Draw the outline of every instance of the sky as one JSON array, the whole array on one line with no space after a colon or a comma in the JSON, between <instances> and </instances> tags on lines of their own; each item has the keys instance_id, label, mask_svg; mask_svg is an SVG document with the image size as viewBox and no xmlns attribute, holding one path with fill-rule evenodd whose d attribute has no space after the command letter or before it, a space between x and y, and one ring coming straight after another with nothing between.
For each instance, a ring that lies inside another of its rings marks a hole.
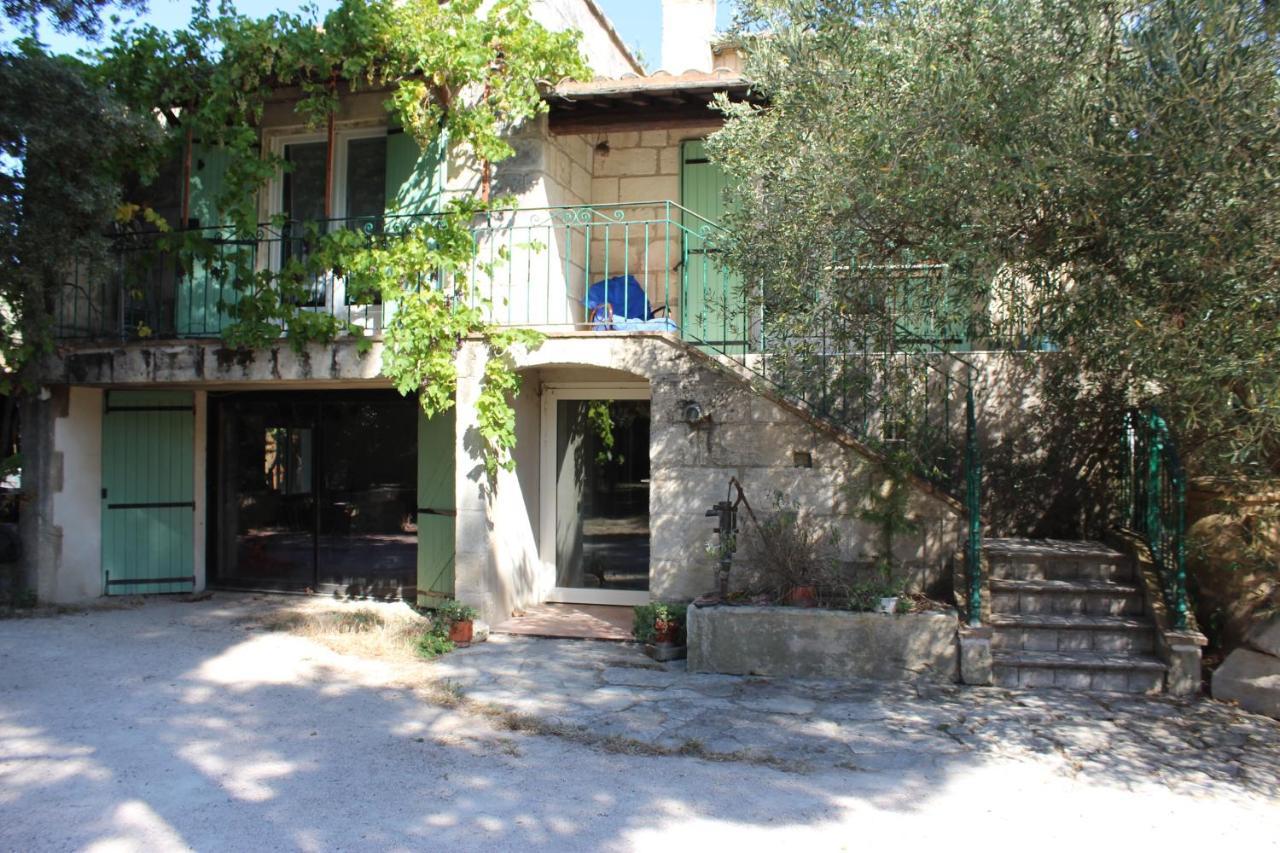
<instances>
[{"instance_id":1,"label":"sky","mask_svg":"<svg viewBox=\"0 0 1280 853\"><path fill-rule=\"evenodd\" d=\"M596 0L625 43L641 55L648 69L654 70L660 61L661 0ZM192 0L150 0L148 12L139 17L166 30L180 27L189 19ZM296 11L308 4L310 0L238 0L237 7L244 15L261 16L277 10ZM62 35L47 29L41 33L42 40L53 50L62 53L75 53L91 45L78 38ZM718 27L726 30L731 22L734 4L732 0L721 0L718 4ZM337 4L333 0L315 0L321 12ZM0 32L8 39L14 35L10 28L0 26Z\"/></svg>"}]
</instances>

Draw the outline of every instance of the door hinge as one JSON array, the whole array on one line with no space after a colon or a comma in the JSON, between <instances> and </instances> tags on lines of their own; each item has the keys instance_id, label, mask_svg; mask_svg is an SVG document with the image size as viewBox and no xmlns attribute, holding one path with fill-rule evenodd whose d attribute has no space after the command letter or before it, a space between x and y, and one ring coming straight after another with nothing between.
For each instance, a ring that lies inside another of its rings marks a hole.
<instances>
[{"instance_id":1,"label":"door hinge","mask_svg":"<svg viewBox=\"0 0 1280 853\"><path fill-rule=\"evenodd\" d=\"M104 501L107 499L108 491L105 487L101 489L101 497Z\"/></svg>"}]
</instances>

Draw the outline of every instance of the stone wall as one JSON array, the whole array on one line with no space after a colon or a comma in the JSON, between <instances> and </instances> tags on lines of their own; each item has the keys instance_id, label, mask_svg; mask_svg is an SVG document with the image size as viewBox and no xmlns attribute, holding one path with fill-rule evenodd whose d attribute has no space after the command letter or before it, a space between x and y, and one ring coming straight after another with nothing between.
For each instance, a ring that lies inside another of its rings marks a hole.
<instances>
[{"instance_id":1,"label":"stone wall","mask_svg":"<svg viewBox=\"0 0 1280 853\"><path fill-rule=\"evenodd\" d=\"M959 679L956 614L949 612L895 615L784 607L690 607L687 622L689 671L782 677L863 678L882 680L913 680L920 678L953 683Z\"/></svg>"},{"instance_id":2,"label":"stone wall","mask_svg":"<svg viewBox=\"0 0 1280 853\"><path fill-rule=\"evenodd\" d=\"M753 503L766 511L775 491L787 495L810 523L839 530L842 556L849 561L870 561L877 551L876 530L856 517L858 505L884 478L872 457L855 443L810 421L793 409L754 390L742 376L666 335L591 334L552 336L533 352L519 355L516 362L527 376L516 420L521 442L540 446L538 383L543 373L573 368L594 381L647 381L651 397L650 469L651 593L654 599L688 600L715 587L715 559L707 550L715 538L705 510L726 496L730 477L738 478ZM473 422L484 350L468 343L460 359L458 459L457 590L459 597L482 609L487 619L500 619L538 600L554 583L554 576L538 554L538 513L551 510L539 505L539 474L532 459L519 459L515 472L500 472L494 489L485 482L477 438L464 426ZM908 513L919 522L919 533L898 539L894 555L910 568L917 588L941 581L962 537L962 511L955 502L916 482ZM684 418L685 404L696 400L709 419L693 427ZM735 578L746 579L752 570L745 556L735 564Z\"/></svg>"}]
</instances>

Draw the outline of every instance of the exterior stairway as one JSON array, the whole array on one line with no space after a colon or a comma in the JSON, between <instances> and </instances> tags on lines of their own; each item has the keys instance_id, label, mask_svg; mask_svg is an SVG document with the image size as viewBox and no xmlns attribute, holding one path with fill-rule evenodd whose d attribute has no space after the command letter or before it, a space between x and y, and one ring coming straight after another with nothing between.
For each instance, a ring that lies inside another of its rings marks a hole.
<instances>
[{"instance_id":1,"label":"exterior stairway","mask_svg":"<svg viewBox=\"0 0 1280 853\"><path fill-rule=\"evenodd\" d=\"M1166 665L1155 656L1155 628L1129 557L1099 543L1051 540L991 539L983 543L989 572L993 666L996 685L1011 687L1054 687L1105 692L1158 693L1164 690Z\"/></svg>"}]
</instances>

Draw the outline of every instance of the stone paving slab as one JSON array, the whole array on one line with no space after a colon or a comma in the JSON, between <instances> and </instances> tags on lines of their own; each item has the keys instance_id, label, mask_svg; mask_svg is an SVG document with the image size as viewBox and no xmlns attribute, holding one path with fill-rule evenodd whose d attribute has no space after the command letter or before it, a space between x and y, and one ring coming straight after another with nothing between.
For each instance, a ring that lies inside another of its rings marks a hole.
<instances>
[{"instance_id":1,"label":"stone paving slab","mask_svg":"<svg viewBox=\"0 0 1280 853\"><path fill-rule=\"evenodd\" d=\"M496 636L486 643L457 651L434 664L431 677L494 710L530 715L564 732L612 739L612 744L697 754L710 759L760 761L800 772L838 767L876 772L926 768L989 756L1056 761L1062 772L1136 785L1158 780L1170 786L1275 797L1280 788L1280 723L1210 700L970 687L951 685L747 677L687 673L682 660L663 665L650 660L633 644Z\"/></svg>"}]
</instances>

